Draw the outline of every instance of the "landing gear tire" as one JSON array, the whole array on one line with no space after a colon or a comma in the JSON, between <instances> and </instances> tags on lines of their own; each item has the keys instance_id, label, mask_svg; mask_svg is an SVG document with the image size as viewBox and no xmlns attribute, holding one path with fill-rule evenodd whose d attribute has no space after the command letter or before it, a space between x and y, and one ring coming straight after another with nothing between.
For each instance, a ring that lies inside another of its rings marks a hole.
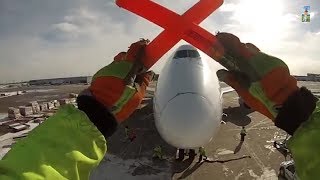
<instances>
[{"instance_id":1,"label":"landing gear tire","mask_svg":"<svg viewBox=\"0 0 320 180\"><path fill-rule=\"evenodd\" d=\"M184 149L178 149L178 159L176 160L180 161L184 161L183 160L185 156L185 154Z\"/></svg>"},{"instance_id":2,"label":"landing gear tire","mask_svg":"<svg viewBox=\"0 0 320 180\"><path fill-rule=\"evenodd\" d=\"M189 154L189 159L191 159L195 158L196 155L195 150L191 149L190 148L189 152L188 156Z\"/></svg>"}]
</instances>

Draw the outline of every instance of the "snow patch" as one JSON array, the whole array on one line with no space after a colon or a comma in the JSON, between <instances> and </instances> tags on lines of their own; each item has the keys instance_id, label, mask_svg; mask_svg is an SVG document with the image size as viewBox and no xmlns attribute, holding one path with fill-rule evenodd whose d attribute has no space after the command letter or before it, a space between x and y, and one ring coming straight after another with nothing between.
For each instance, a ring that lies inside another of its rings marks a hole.
<instances>
[{"instance_id":1,"label":"snow patch","mask_svg":"<svg viewBox=\"0 0 320 180\"><path fill-rule=\"evenodd\" d=\"M7 117L7 113L0 113L0 121L6 118Z\"/></svg>"},{"instance_id":2,"label":"snow patch","mask_svg":"<svg viewBox=\"0 0 320 180\"><path fill-rule=\"evenodd\" d=\"M259 176L253 172L254 171L250 169L248 170L251 177L252 177L256 180L278 180L278 177L275 170L273 169L270 170L269 168L265 168L264 167L263 172L261 176Z\"/></svg>"},{"instance_id":3,"label":"snow patch","mask_svg":"<svg viewBox=\"0 0 320 180\"><path fill-rule=\"evenodd\" d=\"M264 145L265 148L271 150L273 152L275 152L276 148L272 145Z\"/></svg>"},{"instance_id":4,"label":"snow patch","mask_svg":"<svg viewBox=\"0 0 320 180\"><path fill-rule=\"evenodd\" d=\"M224 149L217 149L217 151L216 151L218 155L223 155L232 154L235 152L230 150Z\"/></svg>"},{"instance_id":5,"label":"snow patch","mask_svg":"<svg viewBox=\"0 0 320 180\"><path fill-rule=\"evenodd\" d=\"M235 178L235 180L238 180L243 174L241 171Z\"/></svg>"}]
</instances>

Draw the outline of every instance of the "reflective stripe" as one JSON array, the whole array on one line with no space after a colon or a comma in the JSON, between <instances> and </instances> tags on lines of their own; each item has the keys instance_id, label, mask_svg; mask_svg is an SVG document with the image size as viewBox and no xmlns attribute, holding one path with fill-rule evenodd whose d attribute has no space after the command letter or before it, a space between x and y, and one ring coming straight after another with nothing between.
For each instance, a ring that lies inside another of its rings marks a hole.
<instances>
[{"instance_id":1,"label":"reflective stripe","mask_svg":"<svg viewBox=\"0 0 320 180\"><path fill-rule=\"evenodd\" d=\"M206 152L205 154L205 149L204 148L200 148L199 151L200 155L205 156Z\"/></svg>"},{"instance_id":2,"label":"reflective stripe","mask_svg":"<svg viewBox=\"0 0 320 180\"><path fill-rule=\"evenodd\" d=\"M122 79L124 79L129 72L132 66L133 66L131 62L125 61L115 61L117 62L113 62L107 66L106 66L98 71L93 77L92 80L93 81L97 78L99 77L110 76L116 77Z\"/></svg>"},{"instance_id":3,"label":"reflective stripe","mask_svg":"<svg viewBox=\"0 0 320 180\"><path fill-rule=\"evenodd\" d=\"M131 69L133 65L132 62L124 61L115 61L113 62L107 66L106 66L100 70L93 76L92 81L99 77L115 77L120 79L124 79L127 75ZM127 85L118 101L114 103L114 104L111 108L112 113L115 114L121 111L123 107L134 95L137 91L133 86Z\"/></svg>"},{"instance_id":4,"label":"reflective stripe","mask_svg":"<svg viewBox=\"0 0 320 180\"><path fill-rule=\"evenodd\" d=\"M112 109L112 113L115 114L121 111L123 107L134 95L137 91L136 88L135 88L131 86L126 86L126 87L122 95L114 105L113 105Z\"/></svg>"},{"instance_id":5,"label":"reflective stripe","mask_svg":"<svg viewBox=\"0 0 320 180\"><path fill-rule=\"evenodd\" d=\"M243 69L242 71L248 73L252 80L256 81L256 78L260 79L273 70L273 69L281 67L284 67L288 69L288 66L280 59L276 57L268 55L262 52L259 53L247 61L242 61L246 63L244 64L243 64L241 68ZM243 62L241 61L240 61L238 62ZM251 70L254 69L254 71ZM249 66L248 64L249 61Z\"/></svg>"},{"instance_id":6,"label":"reflective stripe","mask_svg":"<svg viewBox=\"0 0 320 180\"><path fill-rule=\"evenodd\" d=\"M252 83L249 89L250 94L251 94L256 98L262 103L265 105L265 106L273 116L274 117L278 116L277 115L277 110L273 107L275 107L275 103L270 100L265 94L260 83L261 82L255 82L253 83Z\"/></svg>"}]
</instances>

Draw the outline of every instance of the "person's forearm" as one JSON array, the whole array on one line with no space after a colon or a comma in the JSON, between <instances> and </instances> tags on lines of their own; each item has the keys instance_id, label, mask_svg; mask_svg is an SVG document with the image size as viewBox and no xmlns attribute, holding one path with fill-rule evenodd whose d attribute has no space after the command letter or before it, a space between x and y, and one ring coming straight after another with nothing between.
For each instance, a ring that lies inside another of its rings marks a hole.
<instances>
[{"instance_id":1,"label":"person's forearm","mask_svg":"<svg viewBox=\"0 0 320 180\"><path fill-rule=\"evenodd\" d=\"M83 111L77 109L71 105L67 105L60 108L56 114L48 119L32 131L29 134L25 139L18 141L0 162L0 168L1 170L0 179L88 179L92 169L97 166L104 156L107 150L106 141L104 137Z\"/></svg>"},{"instance_id":2,"label":"person's forearm","mask_svg":"<svg viewBox=\"0 0 320 180\"><path fill-rule=\"evenodd\" d=\"M305 180L314 179L318 179L320 176L320 170L319 172L320 164L320 140L319 142L320 136L320 101L318 101L315 109L309 119L305 122L301 124L299 128L295 131L294 135L289 139L288 145L293 157L295 164L297 173L300 179Z\"/></svg>"}]
</instances>

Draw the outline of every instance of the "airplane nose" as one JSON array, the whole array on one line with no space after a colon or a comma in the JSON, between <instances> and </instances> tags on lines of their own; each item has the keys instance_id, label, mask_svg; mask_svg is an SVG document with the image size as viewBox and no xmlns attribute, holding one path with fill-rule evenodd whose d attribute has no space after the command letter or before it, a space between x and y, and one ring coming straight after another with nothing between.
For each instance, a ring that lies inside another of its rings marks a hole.
<instances>
[{"instance_id":1,"label":"airplane nose","mask_svg":"<svg viewBox=\"0 0 320 180\"><path fill-rule=\"evenodd\" d=\"M181 93L169 101L160 115L159 122L156 121L156 125L158 130L162 137L170 144L176 147L185 148L196 148L201 146L209 142L212 138L215 132L220 125L220 121L221 115L214 114L213 108L212 104L203 96L199 94L195 93Z\"/></svg>"}]
</instances>

